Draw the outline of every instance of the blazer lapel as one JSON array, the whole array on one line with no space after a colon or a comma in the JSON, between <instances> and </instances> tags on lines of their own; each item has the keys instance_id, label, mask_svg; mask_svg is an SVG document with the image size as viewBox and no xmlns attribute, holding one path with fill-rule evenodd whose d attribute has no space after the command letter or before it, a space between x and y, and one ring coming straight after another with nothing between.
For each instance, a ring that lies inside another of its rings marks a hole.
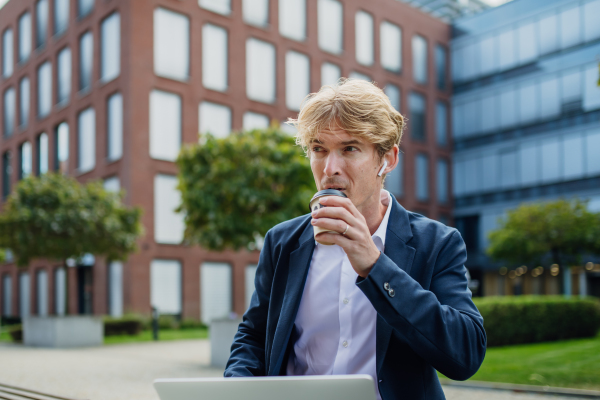
<instances>
[{"instance_id":1,"label":"blazer lapel","mask_svg":"<svg viewBox=\"0 0 600 400\"><path fill-rule=\"evenodd\" d=\"M294 322L298 311L310 264L315 247L312 224L308 224L300 238L299 243L299 247L290 254L288 276L281 310L273 340L272 351L271 351L268 375L278 375L283 361Z\"/></svg>"},{"instance_id":2,"label":"blazer lapel","mask_svg":"<svg viewBox=\"0 0 600 400\"><path fill-rule=\"evenodd\" d=\"M386 233L385 246L384 254L388 256L392 261L408 274L410 274L414 257L416 250L406 244L413 237L407 212L392 195L392 208ZM379 374L389 343L390 338L393 330L391 326L384 321L378 314L376 329L376 371Z\"/></svg>"}]
</instances>

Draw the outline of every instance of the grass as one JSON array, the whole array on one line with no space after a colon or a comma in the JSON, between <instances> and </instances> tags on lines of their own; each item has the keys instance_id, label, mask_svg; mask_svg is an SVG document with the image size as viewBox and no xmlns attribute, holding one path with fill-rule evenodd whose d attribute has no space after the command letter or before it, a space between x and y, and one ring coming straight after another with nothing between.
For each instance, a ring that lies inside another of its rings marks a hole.
<instances>
[{"instance_id":1,"label":"grass","mask_svg":"<svg viewBox=\"0 0 600 400\"><path fill-rule=\"evenodd\" d=\"M12 342L12 340L9 334L6 330L2 329L0 332L0 342Z\"/></svg>"},{"instance_id":2,"label":"grass","mask_svg":"<svg viewBox=\"0 0 600 400\"><path fill-rule=\"evenodd\" d=\"M159 341L194 339L204 339L208 338L208 328L195 328L193 329L164 329L159 331ZM104 344L112 344L129 343L153 341L152 330L144 330L139 335L133 336L127 335L109 336L104 338Z\"/></svg>"},{"instance_id":3,"label":"grass","mask_svg":"<svg viewBox=\"0 0 600 400\"><path fill-rule=\"evenodd\" d=\"M498 382L583 389L600 390L600 333L594 338L580 339L543 343L489 348L481 368L470 380L478 381Z\"/></svg>"}]
</instances>

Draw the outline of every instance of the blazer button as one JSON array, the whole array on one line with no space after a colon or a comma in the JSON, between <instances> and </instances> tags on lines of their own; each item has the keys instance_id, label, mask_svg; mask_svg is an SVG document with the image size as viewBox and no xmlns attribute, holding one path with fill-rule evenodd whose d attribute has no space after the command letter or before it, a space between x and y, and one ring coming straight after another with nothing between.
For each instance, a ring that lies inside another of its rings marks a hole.
<instances>
[{"instance_id":1,"label":"blazer button","mask_svg":"<svg viewBox=\"0 0 600 400\"><path fill-rule=\"evenodd\" d=\"M395 296L395 292L393 288L392 290L391 287L388 291L388 293L390 297L394 297Z\"/></svg>"},{"instance_id":2,"label":"blazer button","mask_svg":"<svg viewBox=\"0 0 600 400\"><path fill-rule=\"evenodd\" d=\"M388 282L385 282L384 284L384 288L385 290L389 290L390 288L390 286Z\"/></svg>"}]
</instances>

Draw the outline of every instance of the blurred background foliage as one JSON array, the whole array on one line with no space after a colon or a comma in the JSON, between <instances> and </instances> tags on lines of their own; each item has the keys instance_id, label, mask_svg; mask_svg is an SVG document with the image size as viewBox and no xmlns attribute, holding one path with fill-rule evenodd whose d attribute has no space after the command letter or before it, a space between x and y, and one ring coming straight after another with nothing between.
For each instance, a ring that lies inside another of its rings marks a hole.
<instances>
[{"instance_id":1,"label":"blurred background foliage","mask_svg":"<svg viewBox=\"0 0 600 400\"><path fill-rule=\"evenodd\" d=\"M182 204L178 211L185 213L185 240L211 250L238 249L245 248L252 250L260 246L260 242L268 230L277 224L307 213L309 209L308 204L316 189L308 158L292 136L274 126L268 129L245 132L234 132L226 138L216 138L209 134L201 137L202 144L187 145L183 148L177 161L179 172L179 189L182 194Z\"/></svg>"},{"instance_id":2,"label":"blurred background foliage","mask_svg":"<svg viewBox=\"0 0 600 400\"><path fill-rule=\"evenodd\" d=\"M560 199L556 201L524 204L513 210L508 211L507 217L501 221L498 228L489 234L490 245L487 250L487 254L497 261L504 261L516 265L527 264L531 265L550 264L573 264L580 265L585 254L600 254L600 213L591 212L587 208L587 202L579 199L569 200Z\"/></svg>"},{"instance_id":3,"label":"blurred background foliage","mask_svg":"<svg viewBox=\"0 0 600 400\"><path fill-rule=\"evenodd\" d=\"M143 231L140 221L141 211L140 207L127 207L123 205L120 194L105 190L100 182L95 181L84 185L71 178L60 174L48 173L38 177L30 176L20 181L5 203L3 211L0 215L0 248L10 249L18 266L27 266L31 259L42 258L64 261L70 258L78 259L87 253L106 257L111 260L124 260L128 255L136 250L136 240L142 235Z\"/></svg>"}]
</instances>

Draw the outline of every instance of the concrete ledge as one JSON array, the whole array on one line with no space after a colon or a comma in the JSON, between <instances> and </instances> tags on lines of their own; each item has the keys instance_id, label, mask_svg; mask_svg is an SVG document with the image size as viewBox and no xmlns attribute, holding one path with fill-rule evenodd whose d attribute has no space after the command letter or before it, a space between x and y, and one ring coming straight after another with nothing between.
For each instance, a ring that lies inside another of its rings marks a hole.
<instances>
[{"instance_id":1,"label":"concrete ledge","mask_svg":"<svg viewBox=\"0 0 600 400\"><path fill-rule=\"evenodd\" d=\"M102 318L90 316L48 316L46 317L29 317L23 320L23 342L25 346L60 348L100 346L103 344L103 323Z\"/></svg>"},{"instance_id":2,"label":"concrete ledge","mask_svg":"<svg viewBox=\"0 0 600 400\"><path fill-rule=\"evenodd\" d=\"M574 397L592 399L600 399L600 391L554 387L516 384L499 383L475 381L454 381L446 379L439 379L442 385L464 388L480 389L499 390L511 391L518 393L530 393Z\"/></svg>"}]
</instances>

